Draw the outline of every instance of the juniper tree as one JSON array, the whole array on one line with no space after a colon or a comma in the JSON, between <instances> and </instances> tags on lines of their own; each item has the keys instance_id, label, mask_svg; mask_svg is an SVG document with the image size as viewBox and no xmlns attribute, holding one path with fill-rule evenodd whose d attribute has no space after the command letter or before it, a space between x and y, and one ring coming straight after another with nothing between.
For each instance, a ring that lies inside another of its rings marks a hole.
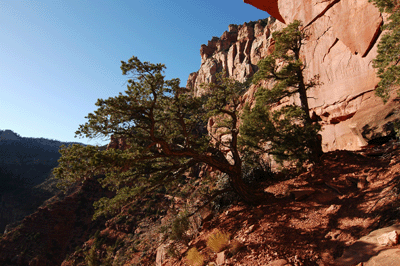
<instances>
[{"instance_id":1,"label":"juniper tree","mask_svg":"<svg viewBox=\"0 0 400 266\"><path fill-rule=\"evenodd\" d=\"M390 13L389 22L381 28L388 31L382 38L378 45L378 54L376 58L373 62L373 66L378 69L378 74L381 79L376 89L376 94L382 98L385 102L389 99L390 89L393 85L400 85L400 25L400 1L396 0L370 0L370 2L374 2L381 12ZM400 91L398 91L398 92L400 96Z\"/></svg>"},{"instance_id":2,"label":"juniper tree","mask_svg":"<svg viewBox=\"0 0 400 266\"><path fill-rule=\"evenodd\" d=\"M243 85L223 76L219 77L219 84L208 84L208 93L202 97L193 97L188 89L180 87L180 79L165 80L163 73L165 65L142 62L136 57L132 57L128 62L122 62L121 68L124 75L130 75L125 93L105 100L99 99L96 104L97 110L87 116L88 121L76 131L76 135L91 138L113 136L126 139L127 149L115 149L101 150L96 147L74 145L60 150L62 156L59 161L59 165L54 171L55 176L59 178L64 186L95 176L102 176L99 180L103 186L116 192L116 196L111 199L105 198L96 203L97 215L114 211L135 198L163 187L172 188L177 185L177 181L183 173L196 164L206 164L228 175L232 188L245 202L254 203L261 199L244 182L242 176L242 165L238 143L239 97L244 89ZM231 137L228 142L213 141L206 131L206 124L211 116L221 117L218 127ZM231 151L228 159L221 150L227 148Z\"/></svg>"},{"instance_id":3,"label":"juniper tree","mask_svg":"<svg viewBox=\"0 0 400 266\"><path fill-rule=\"evenodd\" d=\"M311 119L307 95L307 90L319 84L318 75L307 81L303 75L304 65L300 58L300 50L307 38L305 31L300 29L301 25L300 21L295 21L282 30L273 33L272 36L275 41L275 49L273 53L262 60L258 64L259 69L253 77L253 83L257 84L261 80L273 80L275 85L271 88L260 88L256 95L256 106L250 110L250 106L246 106L243 115L243 123L241 127L241 143L250 151L259 151L274 155L278 162L287 161L296 161L300 163L309 160L316 162L322 153L321 144L317 134L321 127ZM287 104L277 110L272 111L283 99L297 94L300 99L300 107L293 104Z\"/></svg>"}]
</instances>

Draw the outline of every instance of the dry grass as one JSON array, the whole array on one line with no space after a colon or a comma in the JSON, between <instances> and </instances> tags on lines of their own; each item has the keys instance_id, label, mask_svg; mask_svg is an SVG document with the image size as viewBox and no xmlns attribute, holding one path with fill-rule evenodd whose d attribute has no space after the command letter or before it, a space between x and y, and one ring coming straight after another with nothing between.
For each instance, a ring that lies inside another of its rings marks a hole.
<instances>
[{"instance_id":1,"label":"dry grass","mask_svg":"<svg viewBox=\"0 0 400 266\"><path fill-rule=\"evenodd\" d=\"M186 259L191 266L203 266L204 262L204 256L194 247L189 250L187 254Z\"/></svg>"},{"instance_id":2,"label":"dry grass","mask_svg":"<svg viewBox=\"0 0 400 266\"><path fill-rule=\"evenodd\" d=\"M227 247L229 243L230 235L227 233L217 230L213 233L211 234L207 241L207 247L209 248L213 251L217 253L223 250Z\"/></svg>"}]
</instances>

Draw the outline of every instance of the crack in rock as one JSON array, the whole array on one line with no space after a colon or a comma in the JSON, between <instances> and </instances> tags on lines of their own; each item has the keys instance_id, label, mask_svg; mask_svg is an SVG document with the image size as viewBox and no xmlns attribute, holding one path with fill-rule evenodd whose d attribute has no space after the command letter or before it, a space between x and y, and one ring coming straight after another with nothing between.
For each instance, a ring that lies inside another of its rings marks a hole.
<instances>
[{"instance_id":1,"label":"crack in rock","mask_svg":"<svg viewBox=\"0 0 400 266\"><path fill-rule=\"evenodd\" d=\"M340 0L337 0L328 5L327 6L323 11L307 24L304 28L308 27L309 26L313 23L319 18L323 16L326 12L336 4L340 2Z\"/></svg>"},{"instance_id":2,"label":"crack in rock","mask_svg":"<svg viewBox=\"0 0 400 266\"><path fill-rule=\"evenodd\" d=\"M324 56L322 60L323 63L325 59L325 58L330 52L333 47L338 43L339 39L337 38L336 38L332 45L329 47L327 52Z\"/></svg>"},{"instance_id":3,"label":"crack in rock","mask_svg":"<svg viewBox=\"0 0 400 266\"><path fill-rule=\"evenodd\" d=\"M327 28L316 40L316 45L314 46L313 57L314 58L315 51L319 43L320 38L321 38L333 27L331 26Z\"/></svg>"},{"instance_id":4,"label":"crack in rock","mask_svg":"<svg viewBox=\"0 0 400 266\"><path fill-rule=\"evenodd\" d=\"M384 22L383 23L383 18L382 21L380 25L377 29L374 35L373 36L373 37L370 44L363 55L362 56L362 57L366 57L370 51L374 46L378 39L382 31L381 32L381 28ZM382 14L380 15L381 17L382 19Z\"/></svg>"}]
</instances>

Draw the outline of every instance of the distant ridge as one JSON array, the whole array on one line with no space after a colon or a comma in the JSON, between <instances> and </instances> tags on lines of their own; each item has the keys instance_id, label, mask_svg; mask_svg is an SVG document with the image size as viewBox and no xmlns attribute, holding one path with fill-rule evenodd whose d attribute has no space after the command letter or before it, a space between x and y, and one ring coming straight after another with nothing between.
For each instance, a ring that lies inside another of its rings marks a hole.
<instances>
[{"instance_id":1,"label":"distant ridge","mask_svg":"<svg viewBox=\"0 0 400 266\"><path fill-rule=\"evenodd\" d=\"M52 139L23 137L9 129L4 130L0 130L0 234L4 231L7 225L9 229L17 222L33 212L46 200L58 192L56 186L57 182L52 175L52 171L58 164L58 160L61 155L59 151L61 145L69 146L73 144L86 145L78 142L64 142Z\"/></svg>"},{"instance_id":2,"label":"distant ridge","mask_svg":"<svg viewBox=\"0 0 400 266\"><path fill-rule=\"evenodd\" d=\"M0 131L0 141L3 140L20 140L21 138L20 136L11 130L7 130L9 129L2 131Z\"/></svg>"},{"instance_id":3,"label":"distant ridge","mask_svg":"<svg viewBox=\"0 0 400 266\"><path fill-rule=\"evenodd\" d=\"M28 141L31 143L37 143L46 146L55 147L59 147L62 145L68 145L77 144L85 146L87 146L88 145L82 143L76 142L66 142L52 139L44 138L23 137L22 137L17 133L9 129L5 129L7 130L0 130L0 141Z\"/></svg>"}]
</instances>

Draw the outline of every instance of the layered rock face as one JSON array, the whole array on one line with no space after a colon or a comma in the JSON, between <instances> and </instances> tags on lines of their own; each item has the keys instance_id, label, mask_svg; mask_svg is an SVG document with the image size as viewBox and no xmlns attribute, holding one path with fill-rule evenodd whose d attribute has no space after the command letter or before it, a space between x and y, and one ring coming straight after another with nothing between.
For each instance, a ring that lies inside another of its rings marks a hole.
<instances>
[{"instance_id":1,"label":"layered rock face","mask_svg":"<svg viewBox=\"0 0 400 266\"><path fill-rule=\"evenodd\" d=\"M308 79L318 74L322 85L311 89L308 93L312 115L320 120L323 127L321 132L324 152L339 149L356 150L368 144L372 139L390 134L390 122L399 118L399 114L395 111L398 105L393 100L384 105L382 101L374 95L374 90L379 80L372 65L372 60L377 56L377 44L382 36L380 28L384 21L384 17L374 5L366 0L303 0L299 1L285 0L268 1L264 0L246 0L246 2L277 16L279 21L272 18L239 26L230 26L229 32L225 32L221 38L214 38L206 45L201 47L202 64L199 71L190 75L188 82L188 87L193 86L197 96L205 92L198 86L203 82L215 81L215 74L223 69L233 78L242 82L254 74L257 69L256 63L272 52L274 41L270 33L283 28L294 20L300 20L308 33L309 37L302 49L302 59L306 67L305 75ZM254 101L254 92L258 86L253 85L246 97L248 101Z\"/></svg>"},{"instance_id":2,"label":"layered rock face","mask_svg":"<svg viewBox=\"0 0 400 266\"><path fill-rule=\"evenodd\" d=\"M190 74L187 83L187 87L194 89L195 96L203 95L204 91L200 86L201 83L208 83L216 81L215 74L224 70L229 76L241 82L243 82L257 71L257 62L270 53L270 37L271 29L277 26L274 22L273 17L268 19L260 20L256 22L251 22L240 25L229 25L229 31L224 32L220 38L214 37L206 45L201 45L200 53L202 60L201 66L199 71Z\"/></svg>"}]
</instances>

